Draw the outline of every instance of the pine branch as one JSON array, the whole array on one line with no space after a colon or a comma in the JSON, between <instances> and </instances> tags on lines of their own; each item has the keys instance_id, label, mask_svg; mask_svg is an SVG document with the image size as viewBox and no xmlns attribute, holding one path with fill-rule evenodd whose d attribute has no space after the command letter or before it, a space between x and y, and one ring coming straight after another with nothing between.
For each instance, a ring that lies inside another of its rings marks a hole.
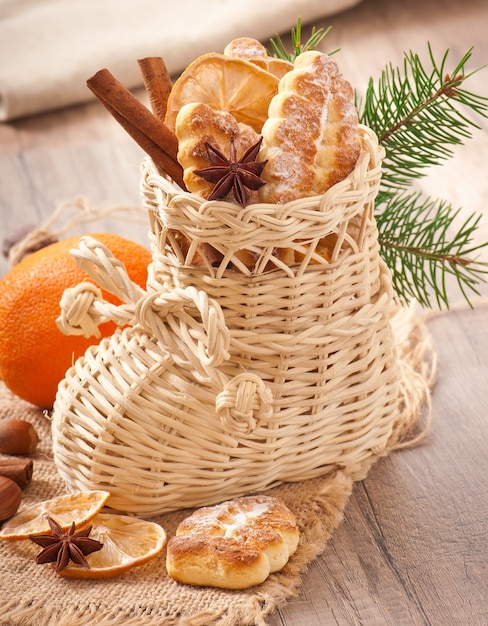
<instances>
[{"instance_id":1,"label":"pine branch","mask_svg":"<svg viewBox=\"0 0 488 626\"><path fill-rule=\"evenodd\" d=\"M450 73L445 70L449 51L445 53L440 62L436 62L429 44L428 48L431 65L429 70L425 69L418 55L412 52L405 54L403 71L390 65L386 67L377 83L370 79L363 101L358 101L361 122L370 127L375 132L387 152L383 167L383 187L395 190L407 188L413 181L425 176L427 168L440 164L453 155L452 146L463 144L465 140L472 137L472 128L480 128L474 120L463 113L463 109L470 109L475 115L488 116L488 98L473 94L462 88L465 81L481 68L470 73L465 73L465 67L472 54L472 48L464 55Z\"/></svg>"},{"instance_id":2,"label":"pine branch","mask_svg":"<svg viewBox=\"0 0 488 626\"><path fill-rule=\"evenodd\" d=\"M307 51L316 49L317 47L330 31L332 27L330 25L327 29L321 28L317 29L313 26L310 36L306 42L302 43L301 17L297 17L296 27L291 29L291 52L288 51L283 41L278 33L270 41L272 52L267 51L269 56L273 56L293 63L299 55ZM334 54L337 50L327 53L330 55Z\"/></svg>"},{"instance_id":3,"label":"pine branch","mask_svg":"<svg viewBox=\"0 0 488 626\"><path fill-rule=\"evenodd\" d=\"M488 279L488 264L477 260L477 256L488 244L473 245L473 237L482 216L470 215L461 226L457 227L459 211L444 201L424 198L417 192L411 191L413 183L427 174L428 167L441 164L453 155L453 147L472 137L472 130L479 127L475 121L476 116L487 117L488 99L463 89L465 81L480 69L467 74L465 69L472 53L472 47L449 73L446 69L449 50L438 63L428 45L431 68L425 69L418 55L412 52L405 54L403 69L387 66L377 83L370 79L363 103L359 103L360 121L374 130L386 151L380 188L376 203L376 214L379 232L380 252L393 274L393 286L399 300L405 302L412 298L428 308L434 301L438 307L448 306L448 279L455 280L465 300L470 304L470 294L478 294L477 286Z\"/></svg>"},{"instance_id":4,"label":"pine branch","mask_svg":"<svg viewBox=\"0 0 488 626\"><path fill-rule=\"evenodd\" d=\"M488 243L477 245L473 244L473 237L482 215L470 215L461 226L455 227L460 211L443 201L425 198L418 192L404 193L388 196L377 216L377 221L379 232L380 253L392 271L393 288L399 300L405 303L414 297L422 306L431 307L434 302L441 309L443 305L449 308L448 283L449 275L454 277L465 300L470 304L470 295L479 293L476 286L485 281L488 276L488 263L478 261L477 256L482 249L487 247Z\"/></svg>"}]
</instances>

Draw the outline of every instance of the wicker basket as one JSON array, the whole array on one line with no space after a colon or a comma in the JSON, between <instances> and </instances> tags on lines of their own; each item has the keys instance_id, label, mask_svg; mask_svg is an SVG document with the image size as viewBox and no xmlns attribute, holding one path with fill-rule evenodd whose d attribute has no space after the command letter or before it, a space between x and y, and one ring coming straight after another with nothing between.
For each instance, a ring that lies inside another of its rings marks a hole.
<instances>
[{"instance_id":1,"label":"wicker basket","mask_svg":"<svg viewBox=\"0 0 488 626\"><path fill-rule=\"evenodd\" d=\"M208 202L174 187L172 182L158 175L150 159L143 163L142 189L150 218L153 255L146 292L130 282L121 265L98 243L86 237L75 257L102 287L116 293L125 303L118 308L103 301L93 285L84 284L65 294L63 309L64 322L87 332L108 317L128 326L89 351L69 370L60 386L53 412L54 459L61 474L72 489L102 488L111 491L110 505L119 510L149 516L180 508L206 505L290 481L299 481L327 473L339 467L354 466L385 449L398 409L399 371L390 324L391 296L390 274L380 258L373 206L380 179L382 150L372 132L362 128L362 151L353 174L320 197L311 197L284 205L253 204L245 208L221 201ZM283 262L283 252L292 249L298 262L291 266ZM328 261L317 251L325 240L331 249ZM257 261L251 269L242 261L243 249Z\"/></svg>"}]
</instances>

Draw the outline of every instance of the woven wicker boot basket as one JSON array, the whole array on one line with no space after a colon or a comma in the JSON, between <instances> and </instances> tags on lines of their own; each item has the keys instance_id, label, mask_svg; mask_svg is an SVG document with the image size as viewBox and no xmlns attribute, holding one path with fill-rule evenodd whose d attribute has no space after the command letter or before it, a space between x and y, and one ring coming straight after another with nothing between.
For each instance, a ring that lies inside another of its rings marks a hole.
<instances>
[{"instance_id":1,"label":"woven wicker boot basket","mask_svg":"<svg viewBox=\"0 0 488 626\"><path fill-rule=\"evenodd\" d=\"M127 326L91 349L72 366L59 388L52 416L55 464L71 489L106 489L111 492L110 505L117 510L149 516L180 508L201 506L266 489L286 481L300 481L331 472L340 467L353 467L384 450L393 427L399 400L399 370L390 320L392 294L389 272L380 258L373 206L381 175L382 152L372 131L362 128L362 152L353 173L322 196L302 199L285 205L254 204L244 207L220 201L209 202L176 188L171 181L159 175L149 158L143 162L142 190L150 221L153 257L146 291L130 282L121 264L99 243L85 237L74 257L101 287L115 292L124 302L119 308L103 301L95 285L84 283L66 293L62 303L64 323L89 334L98 323L109 318ZM291 249L296 261L290 266L282 260ZM325 241L330 252L327 260L320 251ZM242 261L246 254L256 260L252 267Z\"/></svg>"}]
</instances>

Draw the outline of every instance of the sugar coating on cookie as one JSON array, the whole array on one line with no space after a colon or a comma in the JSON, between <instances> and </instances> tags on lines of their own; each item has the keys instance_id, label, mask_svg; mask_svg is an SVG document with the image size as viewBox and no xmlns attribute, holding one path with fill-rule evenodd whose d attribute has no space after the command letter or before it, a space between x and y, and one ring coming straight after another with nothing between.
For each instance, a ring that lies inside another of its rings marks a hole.
<instances>
[{"instance_id":1,"label":"sugar coating on cookie","mask_svg":"<svg viewBox=\"0 0 488 626\"><path fill-rule=\"evenodd\" d=\"M247 37L241 37L233 40L225 47L223 55L246 59L260 57L266 57L267 53L266 49L260 42L253 38Z\"/></svg>"},{"instance_id":2,"label":"sugar coating on cookie","mask_svg":"<svg viewBox=\"0 0 488 626\"><path fill-rule=\"evenodd\" d=\"M326 54L315 51L310 51L297 56L293 70L284 75L280 81L278 94L271 100L268 117L262 129L263 141L259 159L269 161L262 176L267 182L259 192L260 202L283 203L303 197L322 194L333 185L347 177L354 168L360 151L358 117L352 86L340 74L336 62Z\"/></svg>"},{"instance_id":3,"label":"sugar coating on cookie","mask_svg":"<svg viewBox=\"0 0 488 626\"><path fill-rule=\"evenodd\" d=\"M175 536L167 544L167 569L170 576L180 582L193 585L218 587L229 589L242 589L262 583L270 574L282 568L297 548L299 537L295 517L282 501L271 496L249 496L228 501L218 505L198 509L178 526Z\"/></svg>"},{"instance_id":4,"label":"sugar coating on cookie","mask_svg":"<svg viewBox=\"0 0 488 626\"><path fill-rule=\"evenodd\" d=\"M231 139L233 139L238 155L242 154L259 140L259 135L249 126L243 123L238 123L230 113L213 110L210 106L203 103L190 103L183 106L179 111L176 118L175 133L178 139L179 146L177 158L184 171L184 181L188 190L207 199L215 186L193 172L211 166L205 143L207 142L223 154L229 157Z\"/></svg>"}]
</instances>

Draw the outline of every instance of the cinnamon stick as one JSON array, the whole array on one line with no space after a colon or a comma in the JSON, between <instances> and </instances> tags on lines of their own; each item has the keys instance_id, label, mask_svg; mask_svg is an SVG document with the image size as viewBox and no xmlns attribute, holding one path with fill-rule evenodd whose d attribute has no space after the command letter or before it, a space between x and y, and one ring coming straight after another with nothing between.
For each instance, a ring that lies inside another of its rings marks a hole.
<instances>
[{"instance_id":1,"label":"cinnamon stick","mask_svg":"<svg viewBox=\"0 0 488 626\"><path fill-rule=\"evenodd\" d=\"M106 69L101 69L87 81L87 85L98 99L136 142L153 160L158 168L167 174L184 189L186 189L183 179L183 169L177 160L178 141L175 135L163 124L121 83Z\"/></svg>"},{"instance_id":2,"label":"cinnamon stick","mask_svg":"<svg viewBox=\"0 0 488 626\"><path fill-rule=\"evenodd\" d=\"M21 487L25 487L32 477L33 471L33 463L32 459L16 457L9 457L5 458L0 458L0 475L9 478L15 482Z\"/></svg>"},{"instance_id":3,"label":"cinnamon stick","mask_svg":"<svg viewBox=\"0 0 488 626\"><path fill-rule=\"evenodd\" d=\"M154 114L160 121L164 122L166 115L168 98L172 87L172 82L163 59L160 57L146 57L137 60L139 65L152 110Z\"/></svg>"}]
</instances>

